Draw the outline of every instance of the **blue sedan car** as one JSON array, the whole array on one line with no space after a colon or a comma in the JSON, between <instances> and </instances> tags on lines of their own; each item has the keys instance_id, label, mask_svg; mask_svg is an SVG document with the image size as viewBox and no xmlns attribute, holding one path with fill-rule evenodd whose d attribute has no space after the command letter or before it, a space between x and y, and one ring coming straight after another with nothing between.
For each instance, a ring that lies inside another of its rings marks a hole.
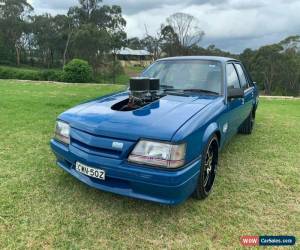
<instances>
[{"instance_id":1,"label":"blue sedan car","mask_svg":"<svg viewBox=\"0 0 300 250\"><path fill-rule=\"evenodd\" d=\"M167 58L156 61L143 72L140 77L130 79L130 86L127 91L106 96L77 106L61 114L57 119L55 135L51 142L52 149L56 156L58 166L82 182L94 188L126 196L167 204L177 204L182 202L192 195L198 199L204 199L210 194L216 177L219 152L228 141L238 132L245 134L250 134L253 128L258 102L258 89L241 62L231 58L196 56Z\"/></svg>"}]
</instances>

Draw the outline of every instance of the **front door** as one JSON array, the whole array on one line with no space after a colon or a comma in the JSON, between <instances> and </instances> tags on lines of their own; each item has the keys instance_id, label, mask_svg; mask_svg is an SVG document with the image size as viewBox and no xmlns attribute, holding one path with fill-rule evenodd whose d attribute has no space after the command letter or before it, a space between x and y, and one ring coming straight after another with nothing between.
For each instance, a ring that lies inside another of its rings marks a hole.
<instances>
[{"instance_id":1,"label":"front door","mask_svg":"<svg viewBox=\"0 0 300 250\"><path fill-rule=\"evenodd\" d=\"M239 63L235 63L235 67L238 73L238 74L240 81L241 87L244 91L244 98L243 115L243 121L248 117L252 109L253 105L254 91L254 87L250 85L247 78L243 68L241 64Z\"/></svg>"},{"instance_id":2,"label":"front door","mask_svg":"<svg viewBox=\"0 0 300 250\"><path fill-rule=\"evenodd\" d=\"M228 112L228 135L232 136L236 133L239 127L243 121L244 119L244 98L238 98L236 99L229 99L227 104ZM233 64L229 62L226 66L227 89L236 88L241 88L239 78L235 68Z\"/></svg>"}]
</instances>

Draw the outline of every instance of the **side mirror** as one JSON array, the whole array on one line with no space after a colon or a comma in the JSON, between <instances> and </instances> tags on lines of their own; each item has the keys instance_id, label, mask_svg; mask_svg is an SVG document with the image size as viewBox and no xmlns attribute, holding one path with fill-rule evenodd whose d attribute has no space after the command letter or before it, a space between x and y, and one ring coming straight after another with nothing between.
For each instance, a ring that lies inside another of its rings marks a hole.
<instances>
[{"instance_id":1,"label":"side mirror","mask_svg":"<svg viewBox=\"0 0 300 250\"><path fill-rule=\"evenodd\" d=\"M227 95L228 99L232 99L243 98L244 96L244 90L240 88L231 88L227 90Z\"/></svg>"}]
</instances>

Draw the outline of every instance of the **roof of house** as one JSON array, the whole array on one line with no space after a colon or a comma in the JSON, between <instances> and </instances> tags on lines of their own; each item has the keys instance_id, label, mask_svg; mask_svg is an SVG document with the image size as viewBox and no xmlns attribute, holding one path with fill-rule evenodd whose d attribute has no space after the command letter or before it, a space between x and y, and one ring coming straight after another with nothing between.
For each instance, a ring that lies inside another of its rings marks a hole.
<instances>
[{"instance_id":1,"label":"roof of house","mask_svg":"<svg viewBox=\"0 0 300 250\"><path fill-rule=\"evenodd\" d=\"M118 55L124 55L141 56L148 56L152 55L151 53L146 50L135 50L128 48L123 48L119 50L115 53Z\"/></svg>"}]
</instances>

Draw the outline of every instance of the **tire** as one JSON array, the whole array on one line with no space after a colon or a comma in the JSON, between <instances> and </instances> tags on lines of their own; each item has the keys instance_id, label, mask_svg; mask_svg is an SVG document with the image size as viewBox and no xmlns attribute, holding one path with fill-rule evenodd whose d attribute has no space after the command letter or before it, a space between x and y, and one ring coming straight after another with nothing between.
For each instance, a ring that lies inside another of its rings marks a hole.
<instances>
[{"instance_id":1,"label":"tire","mask_svg":"<svg viewBox=\"0 0 300 250\"><path fill-rule=\"evenodd\" d=\"M217 167L218 159L218 154L219 146L218 139L216 135L213 135L210 139L205 148L202 154L202 156L201 165L200 173L198 181L197 186L193 194L193 197L200 200L205 198L208 197L212 190L215 179Z\"/></svg>"},{"instance_id":2,"label":"tire","mask_svg":"<svg viewBox=\"0 0 300 250\"><path fill-rule=\"evenodd\" d=\"M255 111L251 111L251 112L244 122L242 124L239 129L239 133L242 134L250 134L252 133L255 121Z\"/></svg>"}]
</instances>

